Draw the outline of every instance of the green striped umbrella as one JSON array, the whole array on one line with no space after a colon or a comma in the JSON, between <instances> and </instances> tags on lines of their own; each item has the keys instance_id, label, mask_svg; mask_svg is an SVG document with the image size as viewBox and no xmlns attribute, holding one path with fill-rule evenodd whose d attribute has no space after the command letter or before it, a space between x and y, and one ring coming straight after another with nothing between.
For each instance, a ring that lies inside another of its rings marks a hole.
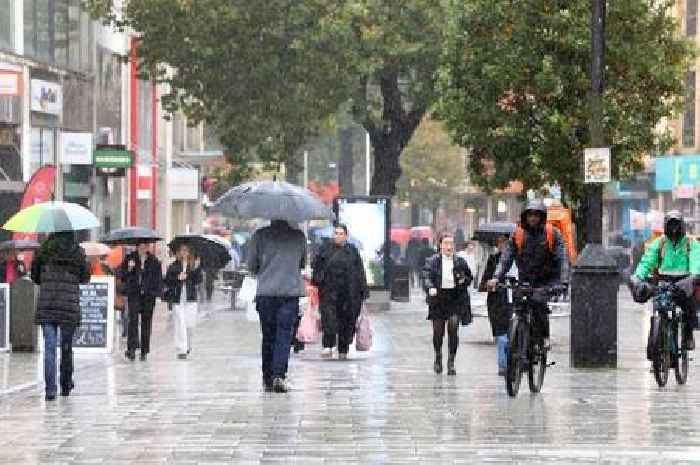
<instances>
[{"instance_id":1,"label":"green striped umbrella","mask_svg":"<svg viewBox=\"0 0 700 465\"><path fill-rule=\"evenodd\" d=\"M35 204L20 211L11 217L3 227L3 229L17 232L32 233L48 233L62 231L74 231L99 227L99 222L96 216L86 208L78 204L58 201L51 201Z\"/></svg>"}]
</instances>

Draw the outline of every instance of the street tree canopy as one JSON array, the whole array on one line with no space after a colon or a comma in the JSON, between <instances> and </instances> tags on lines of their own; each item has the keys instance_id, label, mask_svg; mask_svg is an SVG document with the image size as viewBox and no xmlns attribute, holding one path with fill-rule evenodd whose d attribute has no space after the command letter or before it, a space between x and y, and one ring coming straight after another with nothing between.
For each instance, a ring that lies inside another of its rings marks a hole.
<instances>
[{"instance_id":1,"label":"street tree canopy","mask_svg":"<svg viewBox=\"0 0 700 465\"><path fill-rule=\"evenodd\" d=\"M167 0L128 1L121 11L116 10L112 0L85 0L93 15L118 28L129 28L139 34L139 57L141 69L171 86L172 92L161 98L167 110L183 109L192 122L205 120L217 127L222 142L229 147L233 165L245 163L245 155L255 151L265 160L299 164L299 150L325 118L334 113L343 102L351 102L353 117L369 132L375 159L375 171L372 181L372 192L376 194L394 194L400 173L399 156L436 96L436 73L439 64L446 13L442 1L424 0Z\"/></svg>"},{"instance_id":2,"label":"street tree canopy","mask_svg":"<svg viewBox=\"0 0 700 465\"><path fill-rule=\"evenodd\" d=\"M590 145L589 120L591 13L589 1L520 0L515 9L512 0L471 0L467 2L452 2L445 60L440 75L441 102L438 109L454 140L471 151L469 165L473 181L487 189L503 188L512 180L521 180L527 189L535 189L558 182L570 202L576 204L583 196L582 160L584 148ZM679 37L678 23L670 16L673 1L618 0L608 3L606 30L606 60L603 128L613 156L613 176L624 177L640 170L644 155L666 151L672 143L669 132L658 130L659 123L682 108L684 84L694 53L690 43Z\"/></svg>"}]
</instances>

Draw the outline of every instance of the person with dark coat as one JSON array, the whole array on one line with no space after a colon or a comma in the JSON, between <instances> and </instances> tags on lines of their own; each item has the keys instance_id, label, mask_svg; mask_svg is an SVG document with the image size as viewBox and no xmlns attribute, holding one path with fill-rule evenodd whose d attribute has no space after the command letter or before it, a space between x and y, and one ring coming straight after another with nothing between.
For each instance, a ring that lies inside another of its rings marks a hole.
<instances>
[{"instance_id":1,"label":"person with dark coat","mask_svg":"<svg viewBox=\"0 0 700 465\"><path fill-rule=\"evenodd\" d=\"M487 283L489 290L494 290L498 282L502 282L514 263L517 265L519 280L528 283L535 288L568 287L569 269L568 254L566 250L566 245L559 230L555 227L547 225L547 213L546 208L541 200L534 200L529 202L521 215L521 220L501 257L493 278ZM549 311L546 298L540 296L530 301L537 306L539 311L534 312L533 328L545 347L549 347L549 339L550 335L548 315ZM517 241L519 236L522 242Z\"/></svg>"},{"instance_id":2,"label":"person with dark coat","mask_svg":"<svg viewBox=\"0 0 700 465\"><path fill-rule=\"evenodd\" d=\"M469 324L471 320L471 314L469 294L469 286L473 279L471 271L466 261L454 254L454 236L446 234L439 239L440 253L433 256L427 260L423 269L423 285L429 310L427 319L432 321L433 331L433 343L435 354L434 371L438 374L442 373L442 349L446 324L448 332L448 375L456 375L455 359L459 343L458 332L460 323Z\"/></svg>"},{"instance_id":3,"label":"person with dark coat","mask_svg":"<svg viewBox=\"0 0 700 465\"><path fill-rule=\"evenodd\" d=\"M425 265L427 260L431 257L436 254L436 250L430 246L430 241L426 238L422 238L420 244L418 251L416 255L416 266L421 273Z\"/></svg>"},{"instance_id":4,"label":"person with dark coat","mask_svg":"<svg viewBox=\"0 0 700 465\"><path fill-rule=\"evenodd\" d=\"M39 294L36 306L35 324L41 325L44 341L44 362L45 400L50 401L55 399L57 390L56 375L56 349L59 331L61 352L60 373L61 396L68 396L74 387L73 376L73 357L72 348L74 331L81 321L80 304L80 284L89 282L90 278L89 270L84 252L76 240L73 232L57 232L50 235L40 248L32 263L31 278L39 287Z\"/></svg>"},{"instance_id":5,"label":"person with dark coat","mask_svg":"<svg viewBox=\"0 0 700 465\"><path fill-rule=\"evenodd\" d=\"M497 354L498 372L499 376L504 376L506 367L508 335L512 313L512 306L509 300L508 290L504 289L496 289L498 290L488 291L487 297L487 308L488 316L492 331L492 334L496 341L497 347ZM501 258L502 253L506 249L509 238L508 236L499 236L496 241L497 252L489 255L486 266L479 288L480 293L488 290L487 286L487 282L493 278L496 268Z\"/></svg>"},{"instance_id":6,"label":"person with dark coat","mask_svg":"<svg viewBox=\"0 0 700 465\"><path fill-rule=\"evenodd\" d=\"M156 298L161 296L163 287L163 280L161 263L149 250L149 244L139 243L135 252L126 255L116 275L124 281L124 293L127 297L128 313L128 329L127 348L125 355L129 360L134 361L136 348L140 345L140 361L145 361L150 350L150 342L153 312ZM140 339L139 336L139 317L140 321Z\"/></svg>"},{"instance_id":7,"label":"person with dark coat","mask_svg":"<svg viewBox=\"0 0 700 465\"><path fill-rule=\"evenodd\" d=\"M173 304L174 334L175 346L178 358L184 360L191 353L192 341L192 333L196 324L198 309L197 289L202 280L202 272L199 262L191 252L190 247L186 244L181 244L177 252L176 259L167 269L165 280L168 296L167 300Z\"/></svg>"},{"instance_id":8,"label":"person with dark coat","mask_svg":"<svg viewBox=\"0 0 700 465\"><path fill-rule=\"evenodd\" d=\"M16 249L11 249L4 253L6 254L0 262L0 282L11 284L17 279L25 275L26 274L26 270L24 262L18 255Z\"/></svg>"},{"instance_id":9,"label":"person with dark coat","mask_svg":"<svg viewBox=\"0 0 700 465\"><path fill-rule=\"evenodd\" d=\"M331 359L333 350L337 343L339 360L345 360L354 336L356 323L361 311L363 301L369 297L369 290L362 260L356 248L348 242L348 231L346 226L342 224L335 225L334 241L327 244L319 253L312 264L313 273L312 282L319 288L321 323L323 332L322 345L322 357Z\"/></svg>"}]
</instances>

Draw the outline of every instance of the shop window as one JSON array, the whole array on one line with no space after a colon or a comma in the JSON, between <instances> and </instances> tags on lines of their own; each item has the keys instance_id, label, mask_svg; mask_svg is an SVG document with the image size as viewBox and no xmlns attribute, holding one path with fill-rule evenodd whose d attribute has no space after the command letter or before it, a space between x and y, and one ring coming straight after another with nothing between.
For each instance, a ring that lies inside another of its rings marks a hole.
<instances>
[{"instance_id":1,"label":"shop window","mask_svg":"<svg viewBox=\"0 0 700 465\"><path fill-rule=\"evenodd\" d=\"M697 32L697 20L698 4L698 0L687 0L686 5L686 32L687 36L695 36Z\"/></svg>"},{"instance_id":2,"label":"shop window","mask_svg":"<svg viewBox=\"0 0 700 465\"><path fill-rule=\"evenodd\" d=\"M0 0L0 12L5 12L0 15L0 49L14 50L14 42L15 20L13 4L14 0Z\"/></svg>"},{"instance_id":3,"label":"shop window","mask_svg":"<svg viewBox=\"0 0 700 465\"><path fill-rule=\"evenodd\" d=\"M684 147L694 147L695 145L695 97L695 88L696 72L688 72L686 80L686 93L685 108L683 116L682 143Z\"/></svg>"},{"instance_id":4,"label":"shop window","mask_svg":"<svg viewBox=\"0 0 700 465\"><path fill-rule=\"evenodd\" d=\"M56 130L52 128L40 128L34 127L31 131L31 146L30 173L34 173L41 167L50 164L55 164Z\"/></svg>"}]
</instances>

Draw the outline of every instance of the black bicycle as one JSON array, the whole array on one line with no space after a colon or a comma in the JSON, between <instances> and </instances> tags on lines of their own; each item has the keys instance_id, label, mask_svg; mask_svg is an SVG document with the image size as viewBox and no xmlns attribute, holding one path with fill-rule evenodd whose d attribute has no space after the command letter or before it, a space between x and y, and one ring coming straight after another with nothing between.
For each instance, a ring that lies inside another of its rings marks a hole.
<instances>
[{"instance_id":1,"label":"black bicycle","mask_svg":"<svg viewBox=\"0 0 700 465\"><path fill-rule=\"evenodd\" d=\"M652 361L654 376L659 387L665 386L668 380L670 368L673 366L677 383L681 385L687 383L689 357L688 352L683 346L682 340L686 323L682 309L675 303L674 296L678 291L672 282L661 280L655 287L653 297L653 314L651 324L651 335Z\"/></svg>"},{"instance_id":2,"label":"black bicycle","mask_svg":"<svg viewBox=\"0 0 700 465\"><path fill-rule=\"evenodd\" d=\"M500 288L513 290L513 316L509 333L507 362L505 377L506 388L509 395L513 397L517 396L521 382L523 372L527 371L529 388L531 392L536 393L540 391L542 387L547 366L552 365L547 363L547 356L549 348L544 346L543 336L535 333L533 321L535 311L542 311L541 305L535 305L532 298L537 294L543 295L547 300L554 295L558 295L561 291L556 288L536 288L527 283L519 283L515 280L505 284L499 284Z\"/></svg>"}]
</instances>

